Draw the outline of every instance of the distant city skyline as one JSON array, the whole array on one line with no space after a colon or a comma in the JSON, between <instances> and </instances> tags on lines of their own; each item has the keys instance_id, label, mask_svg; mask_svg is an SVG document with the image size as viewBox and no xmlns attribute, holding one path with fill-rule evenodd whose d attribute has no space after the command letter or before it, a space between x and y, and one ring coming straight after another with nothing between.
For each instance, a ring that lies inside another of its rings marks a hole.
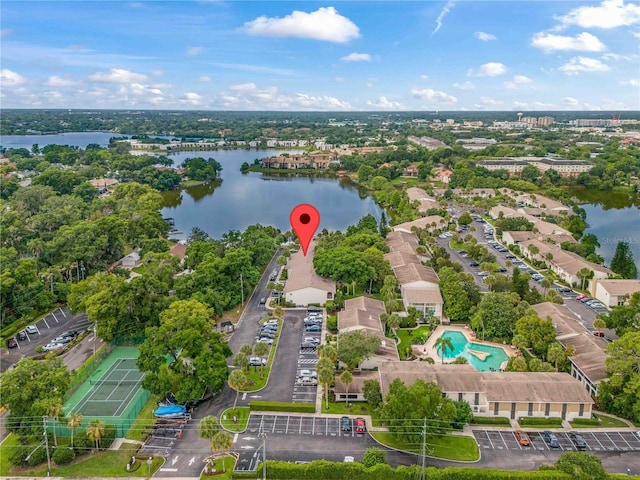
<instances>
[{"instance_id":1,"label":"distant city skyline","mask_svg":"<svg viewBox=\"0 0 640 480\"><path fill-rule=\"evenodd\" d=\"M74 1L4 1L1 12L0 102L3 108L185 109L196 110L359 111L385 110L500 111L604 110L609 111L640 110L640 4L622 0L588 1L445 1L372 2L344 1L323 3L294 1L262 2L210 0L174 2Z\"/></svg>"}]
</instances>

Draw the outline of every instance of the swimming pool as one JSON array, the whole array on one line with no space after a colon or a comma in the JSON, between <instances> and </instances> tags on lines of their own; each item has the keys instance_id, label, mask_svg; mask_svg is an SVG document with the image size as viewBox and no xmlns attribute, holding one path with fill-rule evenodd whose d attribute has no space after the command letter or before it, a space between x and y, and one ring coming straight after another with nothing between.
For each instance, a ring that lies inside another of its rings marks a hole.
<instances>
[{"instance_id":1,"label":"swimming pool","mask_svg":"<svg viewBox=\"0 0 640 480\"><path fill-rule=\"evenodd\" d=\"M449 338L454 348L445 352L444 358L451 360L461 356L467 359L470 364L480 371L499 371L503 362L510 360L503 348L468 341L465 335L461 332L450 330L446 330L440 337ZM440 360L441 354L439 346L435 348ZM480 352L477 355L469 351ZM483 360L479 356L485 357Z\"/></svg>"}]
</instances>

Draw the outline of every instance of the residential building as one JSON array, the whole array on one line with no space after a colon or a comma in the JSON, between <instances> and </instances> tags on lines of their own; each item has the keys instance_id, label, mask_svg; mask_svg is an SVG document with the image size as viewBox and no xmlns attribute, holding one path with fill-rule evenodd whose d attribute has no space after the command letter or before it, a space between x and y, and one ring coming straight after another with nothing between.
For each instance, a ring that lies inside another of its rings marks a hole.
<instances>
[{"instance_id":1,"label":"residential building","mask_svg":"<svg viewBox=\"0 0 640 480\"><path fill-rule=\"evenodd\" d=\"M556 224L542 220L539 218L526 213L520 209L515 209L503 206L497 206L490 209L489 214L493 219L504 218L523 218L533 223L536 233L539 233L543 235L572 235L569 231Z\"/></svg>"},{"instance_id":2,"label":"residential building","mask_svg":"<svg viewBox=\"0 0 640 480\"><path fill-rule=\"evenodd\" d=\"M286 266L288 275L284 290L284 294L286 301L301 306L307 306L313 304L320 305L324 305L327 300L334 300L336 291L336 284L330 279L322 277L316 274L313 265L313 258L315 245L315 241L311 241L306 257L301 250L291 255Z\"/></svg>"},{"instance_id":3,"label":"residential building","mask_svg":"<svg viewBox=\"0 0 640 480\"><path fill-rule=\"evenodd\" d=\"M384 256L397 253L407 254L414 257L420 262L427 262L431 257L425 247L424 253L418 253L419 242L417 238L414 234L401 231L393 231L388 233L385 239L385 242L389 248L391 253L386 254Z\"/></svg>"},{"instance_id":4,"label":"residential building","mask_svg":"<svg viewBox=\"0 0 640 480\"><path fill-rule=\"evenodd\" d=\"M630 297L635 293L640 292L640 280L634 279L599 279L594 282L591 291L593 296L605 305L609 307L628 305Z\"/></svg>"},{"instance_id":5,"label":"residential building","mask_svg":"<svg viewBox=\"0 0 640 480\"><path fill-rule=\"evenodd\" d=\"M424 362L382 362L378 369L380 386L383 397L388 394L390 385L394 380L398 379L408 386L420 379L426 382L434 382L442 391L444 396L456 401L468 401L474 414L515 419L522 417L551 417L571 421L577 418L591 418L594 401L582 386L579 381L567 373L529 372L478 372L472 365L457 365L451 364L441 365Z\"/></svg>"},{"instance_id":6,"label":"residential building","mask_svg":"<svg viewBox=\"0 0 640 480\"><path fill-rule=\"evenodd\" d=\"M409 136L408 141L415 144L427 148L427 150L431 151L435 150L439 148L450 148L448 145L441 141L433 138L427 137L421 137Z\"/></svg>"},{"instance_id":7,"label":"residential building","mask_svg":"<svg viewBox=\"0 0 640 480\"><path fill-rule=\"evenodd\" d=\"M507 245L518 245L524 241L535 239L557 245L560 245L564 242L576 243L575 238L569 234L549 234L545 235L538 232L526 231L502 231L502 241Z\"/></svg>"},{"instance_id":8,"label":"residential building","mask_svg":"<svg viewBox=\"0 0 640 480\"><path fill-rule=\"evenodd\" d=\"M614 273L604 266L588 261L575 253L568 251L562 250L559 246L533 239L524 241L520 243L520 250L525 257L545 262L548 268L554 272L558 277L569 285L578 286L582 285L582 279L578 276L578 272L584 268L593 272L593 278L586 280L585 286L588 290L593 280L606 279ZM532 246L538 250L535 254L530 251Z\"/></svg>"},{"instance_id":9,"label":"residential building","mask_svg":"<svg viewBox=\"0 0 640 480\"><path fill-rule=\"evenodd\" d=\"M543 173L551 168L564 177L571 176L575 177L584 172L588 172L594 164L586 160L571 160L553 157L503 157L501 158L492 158L479 161L476 165L492 170L506 170L512 175L520 175L525 166L532 165L536 167Z\"/></svg>"},{"instance_id":10,"label":"residential building","mask_svg":"<svg viewBox=\"0 0 640 480\"><path fill-rule=\"evenodd\" d=\"M421 263L409 260L407 263L397 264L393 269L401 290L401 297L405 308L414 307L423 315L431 315L442 321L443 307L443 301L439 286L439 279L433 268L422 265Z\"/></svg>"},{"instance_id":11,"label":"residential building","mask_svg":"<svg viewBox=\"0 0 640 480\"><path fill-rule=\"evenodd\" d=\"M403 169L402 176L413 177L417 177L419 172L418 167L415 165L410 165Z\"/></svg>"},{"instance_id":12,"label":"residential building","mask_svg":"<svg viewBox=\"0 0 640 480\"><path fill-rule=\"evenodd\" d=\"M579 319L571 314L564 306L549 302L544 302L531 307L541 319L551 319L556 333L556 339L565 349L570 347L575 350L575 354L568 358L571 364L571 376L580 382L587 393L593 397L597 395L598 386L601 381L607 379L605 362L607 357L605 350L608 343L604 339L593 335L584 329Z\"/></svg>"},{"instance_id":13,"label":"residential building","mask_svg":"<svg viewBox=\"0 0 640 480\"><path fill-rule=\"evenodd\" d=\"M120 263L122 267L129 267L127 268L135 267L139 265L140 265L140 257L139 250L135 250L130 253L121 259Z\"/></svg>"},{"instance_id":14,"label":"residential building","mask_svg":"<svg viewBox=\"0 0 640 480\"><path fill-rule=\"evenodd\" d=\"M417 209L421 213L425 213L431 209L440 209L440 202L435 199L427 194L423 189L415 187L411 187L406 190L406 192L410 202L414 202L418 203Z\"/></svg>"},{"instance_id":15,"label":"residential building","mask_svg":"<svg viewBox=\"0 0 640 480\"><path fill-rule=\"evenodd\" d=\"M412 233L412 227L423 229L431 230L437 228L442 228L445 224L444 218L438 215L434 215L430 216L426 216L410 222L407 222L397 225L391 227L393 231L400 231L408 233Z\"/></svg>"},{"instance_id":16,"label":"residential building","mask_svg":"<svg viewBox=\"0 0 640 480\"><path fill-rule=\"evenodd\" d=\"M274 157L266 157L261 160L261 166L264 168L287 169L314 168L312 169L327 169L331 163L338 161L333 153L329 153L313 152L315 153L303 154L291 154Z\"/></svg>"}]
</instances>

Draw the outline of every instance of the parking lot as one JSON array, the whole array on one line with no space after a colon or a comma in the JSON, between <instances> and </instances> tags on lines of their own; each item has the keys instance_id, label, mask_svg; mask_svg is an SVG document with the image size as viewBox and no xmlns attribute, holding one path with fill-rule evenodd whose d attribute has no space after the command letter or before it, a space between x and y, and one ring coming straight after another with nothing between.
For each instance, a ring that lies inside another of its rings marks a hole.
<instances>
[{"instance_id":1,"label":"parking lot","mask_svg":"<svg viewBox=\"0 0 640 480\"><path fill-rule=\"evenodd\" d=\"M473 432L481 450L546 450L573 451L577 450L570 439L568 432L554 432L560 445L559 449L551 449L544 440L541 432L526 432L531 440L531 446L521 446L512 431L498 431L474 430ZM588 431L576 430L583 438L587 444L586 451L600 452L627 451L640 451L640 438L633 432L616 432Z\"/></svg>"},{"instance_id":2,"label":"parking lot","mask_svg":"<svg viewBox=\"0 0 640 480\"><path fill-rule=\"evenodd\" d=\"M307 417L291 415L256 415L251 414L245 433L238 434L233 448L240 453L236 470L255 470L262 457L262 432L267 438L267 455L271 458L284 459L290 461L309 461L320 458L335 461L342 461L345 455L354 456L358 462L367 448L376 444L367 434L357 436L354 432L354 425L355 417L351 417L351 432L345 432L341 430L341 420L338 416L334 418L318 417ZM304 442L305 448L292 448L292 442L299 447ZM326 437L330 437L332 442L327 442Z\"/></svg>"}]
</instances>

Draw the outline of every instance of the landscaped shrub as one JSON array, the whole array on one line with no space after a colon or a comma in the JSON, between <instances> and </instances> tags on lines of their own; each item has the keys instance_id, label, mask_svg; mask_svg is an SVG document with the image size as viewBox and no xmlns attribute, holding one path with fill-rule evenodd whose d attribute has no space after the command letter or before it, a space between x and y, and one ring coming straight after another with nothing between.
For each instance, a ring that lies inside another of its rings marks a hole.
<instances>
[{"instance_id":1,"label":"landscaped shrub","mask_svg":"<svg viewBox=\"0 0 640 480\"><path fill-rule=\"evenodd\" d=\"M28 461L27 459L27 464L30 466L36 466L47 461L47 454L46 450L43 445L42 447L38 448L30 454Z\"/></svg>"},{"instance_id":2,"label":"landscaped shrub","mask_svg":"<svg viewBox=\"0 0 640 480\"><path fill-rule=\"evenodd\" d=\"M506 417L492 417L474 416L471 422L472 424L487 425L510 425L510 420Z\"/></svg>"},{"instance_id":3,"label":"landscaped shrub","mask_svg":"<svg viewBox=\"0 0 640 480\"><path fill-rule=\"evenodd\" d=\"M292 412L311 413L315 413L315 403L291 403L281 402L259 401L250 401L249 406L251 411L275 411Z\"/></svg>"},{"instance_id":4,"label":"landscaped shrub","mask_svg":"<svg viewBox=\"0 0 640 480\"><path fill-rule=\"evenodd\" d=\"M14 449L10 455L9 459L10 463L17 466L26 465L26 457L30 454L34 447L30 446L26 446L22 445L24 446L19 446Z\"/></svg>"},{"instance_id":5,"label":"landscaped shrub","mask_svg":"<svg viewBox=\"0 0 640 480\"><path fill-rule=\"evenodd\" d=\"M531 426L533 427L537 425L556 425L560 428L562 425L562 418L552 418L546 417L542 418L538 417L522 417L517 421L523 426Z\"/></svg>"},{"instance_id":6,"label":"landscaped shrub","mask_svg":"<svg viewBox=\"0 0 640 480\"><path fill-rule=\"evenodd\" d=\"M84 453L94 447L93 443L88 437L86 433L86 429L81 431L77 431L74 436L74 448L77 453Z\"/></svg>"},{"instance_id":7,"label":"landscaped shrub","mask_svg":"<svg viewBox=\"0 0 640 480\"><path fill-rule=\"evenodd\" d=\"M108 449L111 445L116 437L116 429L115 425L105 425L105 431L103 436L100 441L100 447L103 449Z\"/></svg>"},{"instance_id":8,"label":"landscaped shrub","mask_svg":"<svg viewBox=\"0 0 640 480\"><path fill-rule=\"evenodd\" d=\"M600 420L598 419L584 418L575 418L571 423L575 425L597 426L601 425L600 424Z\"/></svg>"},{"instance_id":9,"label":"landscaped shrub","mask_svg":"<svg viewBox=\"0 0 640 480\"><path fill-rule=\"evenodd\" d=\"M327 319L327 324L326 322L327 329L333 332L337 332L337 316L329 316Z\"/></svg>"},{"instance_id":10,"label":"landscaped shrub","mask_svg":"<svg viewBox=\"0 0 640 480\"><path fill-rule=\"evenodd\" d=\"M55 449L51 458L58 465L64 465L70 463L75 457L75 453L73 449L65 447L61 447Z\"/></svg>"}]
</instances>

